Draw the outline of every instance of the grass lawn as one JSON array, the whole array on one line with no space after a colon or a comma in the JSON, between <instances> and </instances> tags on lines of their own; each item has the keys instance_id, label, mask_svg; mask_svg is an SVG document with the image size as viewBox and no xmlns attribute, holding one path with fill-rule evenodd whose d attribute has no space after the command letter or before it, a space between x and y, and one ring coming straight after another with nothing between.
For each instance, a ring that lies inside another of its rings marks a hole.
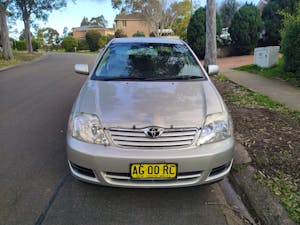
<instances>
[{"instance_id":1,"label":"grass lawn","mask_svg":"<svg viewBox=\"0 0 300 225\"><path fill-rule=\"evenodd\" d=\"M13 52L14 58L13 60L5 60L1 58L0 59L0 68L1 68L5 67L10 66L24 62L31 61L42 56L42 53L34 52L36 53L30 54L26 52L15 51Z\"/></svg>"},{"instance_id":2,"label":"grass lawn","mask_svg":"<svg viewBox=\"0 0 300 225\"><path fill-rule=\"evenodd\" d=\"M299 75L297 79L295 75L295 74L289 72L285 72L283 68L283 58L280 58L278 64L270 68L262 68L252 64L253 65L247 65L235 68L234 67L235 70L246 71L252 73L258 74L264 76L268 78L275 78L283 80L288 82L295 86L300 87L300 77Z\"/></svg>"}]
</instances>

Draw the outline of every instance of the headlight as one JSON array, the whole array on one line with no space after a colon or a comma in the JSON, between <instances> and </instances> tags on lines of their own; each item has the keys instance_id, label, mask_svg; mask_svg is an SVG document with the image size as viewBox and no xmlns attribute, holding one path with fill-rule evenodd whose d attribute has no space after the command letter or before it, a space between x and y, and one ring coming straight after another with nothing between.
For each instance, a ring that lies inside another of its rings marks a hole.
<instances>
[{"instance_id":1,"label":"headlight","mask_svg":"<svg viewBox=\"0 0 300 225\"><path fill-rule=\"evenodd\" d=\"M80 113L78 114L73 114L70 116L69 123L69 131L72 137L82 141L94 144L99 144L106 145L110 144L101 126L99 118L96 115L84 113Z\"/></svg>"},{"instance_id":2,"label":"headlight","mask_svg":"<svg viewBox=\"0 0 300 225\"><path fill-rule=\"evenodd\" d=\"M206 117L204 125L201 131L201 134L198 141L198 145L216 142L229 138L232 134L233 133L232 126L232 122L230 116L226 114L220 113L216 113L218 114L211 114Z\"/></svg>"}]
</instances>

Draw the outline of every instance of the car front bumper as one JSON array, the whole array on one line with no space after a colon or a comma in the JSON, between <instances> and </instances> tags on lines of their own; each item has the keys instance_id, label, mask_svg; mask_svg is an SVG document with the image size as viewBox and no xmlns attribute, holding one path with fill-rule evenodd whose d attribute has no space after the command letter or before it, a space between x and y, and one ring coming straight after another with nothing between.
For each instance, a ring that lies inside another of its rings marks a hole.
<instances>
[{"instance_id":1,"label":"car front bumper","mask_svg":"<svg viewBox=\"0 0 300 225\"><path fill-rule=\"evenodd\" d=\"M130 149L113 146L105 146L86 143L78 140L68 135L67 138L67 151L69 164L72 175L78 179L83 181L107 186L128 187L181 187L199 185L214 182L220 180L229 173L232 165L234 142L234 138L229 138L220 142L208 144L181 149ZM130 163L174 163L178 165L178 174L177 179L167 180L133 180L130 176Z\"/></svg>"}]
</instances>

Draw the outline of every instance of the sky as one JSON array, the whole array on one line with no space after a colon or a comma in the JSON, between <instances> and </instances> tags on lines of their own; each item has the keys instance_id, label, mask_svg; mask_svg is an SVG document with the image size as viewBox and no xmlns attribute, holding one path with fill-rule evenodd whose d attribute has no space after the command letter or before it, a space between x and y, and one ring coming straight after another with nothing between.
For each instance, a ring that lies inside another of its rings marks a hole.
<instances>
[{"instance_id":1,"label":"sky","mask_svg":"<svg viewBox=\"0 0 300 225\"><path fill-rule=\"evenodd\" d=\"M83 17L85 16L89 18L96 17L103 15L108 22L108 27L113 27L115 17L118 12L117 10L113 10L111 4L111 0L76 0L75 3L68 1L68 6L57 11L53 11L50 15L47 22L43 22L39 21L37 22L41 28L50 27L55 29L61 34L62 34L64 27L68 27L69 32L72 28L80 26ZM16 28L18 32L10 34L13 37L18 38L19 34L18 33L22 31L24 26L22 21L17 21ZM244 3L248 1L254 3L252 4L257 4L259 0L238 0L239 2ZM199 2L205 6L206 0L194 0L195 2ZM218 4L224 0L216 0ZM33 34L34 32L33 28L32 30Z\"/></svg>"}]
</instances>

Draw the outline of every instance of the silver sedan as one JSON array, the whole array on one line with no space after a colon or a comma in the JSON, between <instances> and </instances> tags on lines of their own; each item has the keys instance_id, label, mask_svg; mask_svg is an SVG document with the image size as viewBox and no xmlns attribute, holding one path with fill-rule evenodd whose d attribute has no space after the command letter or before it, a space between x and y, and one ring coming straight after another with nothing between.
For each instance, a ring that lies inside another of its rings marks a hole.
<instances>
[{"instance_id":1,"label":"silver sedan","mask_svg":"<svg viewBox=\"0 0 300 225\"><path fill-rule=\"evenodd\" d=\"M215 65L208 66L208 71L204 70L199 61L187 44L180 40L157 38L119 38L112 40L100 54L93 69L89 71L88 66L83 64L75 64L75 72L89 75L73 106L69 121L67 137L67 145L68 161L72 174L78 179L95 184L124 187L178 187L204 184L218 181L228 174L232 166L233 150L234 142L231 119L226 107L220 95L210 80L207 74L216 74L219 68Z\"/></svg>"}]
</instances>

